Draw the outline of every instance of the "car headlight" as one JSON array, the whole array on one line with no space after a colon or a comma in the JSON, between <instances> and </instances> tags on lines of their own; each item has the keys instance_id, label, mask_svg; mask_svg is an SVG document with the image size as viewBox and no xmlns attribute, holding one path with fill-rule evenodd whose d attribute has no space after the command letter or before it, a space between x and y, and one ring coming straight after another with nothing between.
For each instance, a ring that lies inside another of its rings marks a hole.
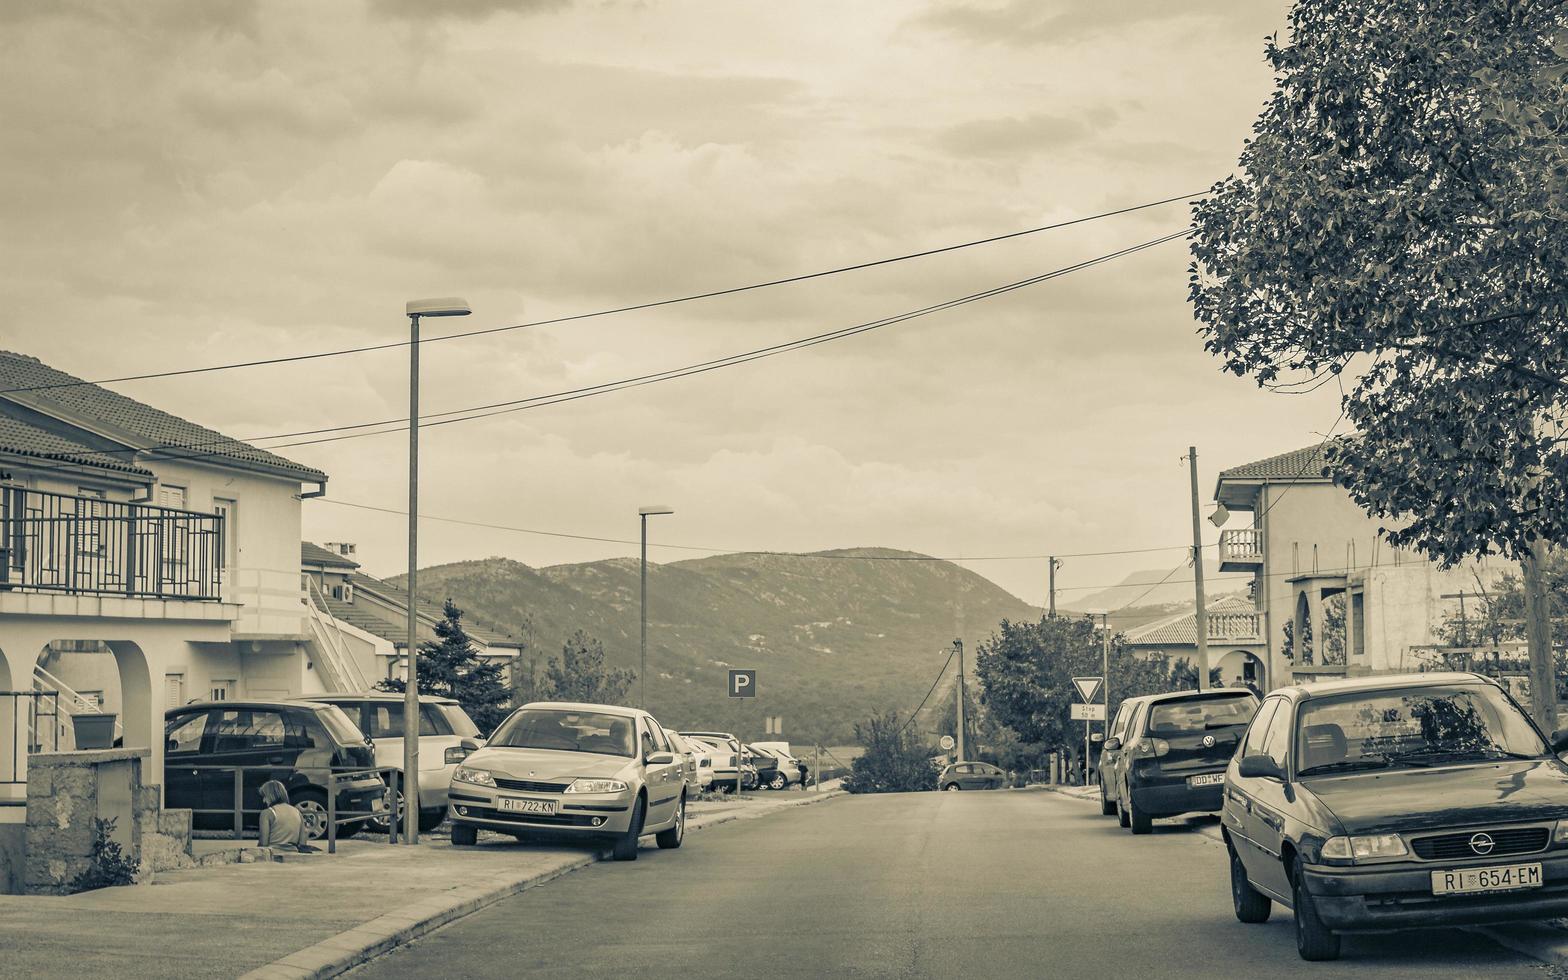
<instances>
[{"instance_id":1,"label":"car headlight","mask_svg":"<svg viewBox=\"0 0 1568 980\"><path fill-rule=\"evenodd\" d=\"M444 764L460 763L469 754L468 750L460 746L453 746L445 749L444 756Z\"/></svg>"},{"instance_id":2,"label":"car headlight","mask_svg":"<svg viewBox=\"0 0 1568 980\"><path fill-rule=\"evenodd\" d=\"M1354 861L1370 859L1405 857L1410 853L1403 839L1397 833L1365 836L1335 836L1326 841L1320 853L1324 859L1332 861Z\"/></svg>"},{"instance_id":3,"label":"car headlight","mask_svg":"<svg viewBox=\"0 0 1568 980\"><path fill-rule=\"evenodd\" d=\"M621 780L597 779L576 779L563 791L567 793L603 794L624 792L629 786Z\"/></svg>"},{"instance_id":4,"label":"car headlight","mask_svg":"<svg viewBox=\"0 0 1568 980\"><path fill-rule=\"evenodd\" d=\"M1554 826L1552 838L1553 843L1557 845L1568 845L1568 820L1559 820Z\"/></svg>"},{"instance_id":5,"label":"car headlight","mask_svg":"<svg viewBox=\"0 0 1568 980\"><path fill-rule=\"evenodd\" d=\"M496 784L493 774L486 770L472 768L464 766L458 766L453 773L453 781L463 782L495 788Z\"/></svg>"}]
</instances>

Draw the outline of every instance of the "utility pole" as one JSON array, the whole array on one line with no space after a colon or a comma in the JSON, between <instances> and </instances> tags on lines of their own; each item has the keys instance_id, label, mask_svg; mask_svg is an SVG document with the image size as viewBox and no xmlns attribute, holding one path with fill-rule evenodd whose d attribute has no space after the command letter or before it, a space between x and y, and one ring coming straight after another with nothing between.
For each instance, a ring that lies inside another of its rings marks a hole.
<instances>
[{"instance_id":1,"label":"utility pole","mask_svg":"<svg viewBox=\"0 0 1568 980\"><path fill-rule=\"evenodd\" d=\"M1048 617L1054 619L1056 616L1056 570L1061 567L1061 562L1054 556L1050 556L1048 566Z\"/></svg>"},{"instance_id":2,"label":"utility pole","mask_svg":"<svg viewBox=\"0 0 1568 980\"><path fill-rule=\"evenodd\" d=\"M1543 547L1539 541L1532 543L1521 564L1526 633L1530 666L1531 712L1540 728L1548 734L1557 729L1557 708L1549 605L1550 601L1545 585L1541 567Z\"/></svg>"},{"instance_id":3,"label":"utility pole","mask_svg":"<svg viewBox=\"0 0 1568 980\"><path fill-rule=\"evenodd\" d=\"M965 686L963 652L963 640L959 638L953 641L958 663L957 702L957 730L956 761L961 762L965 759L966 749Z\"/></svg>"},{"instance_id":4,"label":"utility pole","mask_svg":"<svg viewBox=\"0 0 1568 980\"><path fill-rule=\"evenodd\" d=\"M1198 690L1207 690L1209 686L1209 669L1206 600L1203 573L1203 561L1196 447L1189 447L1188 457L1190 473L1191 507L1193 542L1192 549L1195 589L1195 617L1198 676Z\"/></svg>"}]
</instances>

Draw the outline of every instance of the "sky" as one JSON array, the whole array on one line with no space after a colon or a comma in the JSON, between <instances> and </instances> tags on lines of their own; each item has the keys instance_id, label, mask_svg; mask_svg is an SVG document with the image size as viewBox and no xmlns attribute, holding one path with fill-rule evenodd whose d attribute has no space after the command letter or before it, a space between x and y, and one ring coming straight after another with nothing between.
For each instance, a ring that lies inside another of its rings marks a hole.
<instances>
[{"instance_id":1,"label":"sky","mask_svg":"<svg viewBox=\"0 0 1568 980\"><path fill-rule=\"evenodd\" d=\"M1201 191L1229 173L1271 86L1263 38L1284 28L1285 2L824 2L489 0L234 3L216 0L64 3L23 0L0 5L0 107L10 132L0 170L0 287L9 299L2 344L89 380L407 340L406 300L460 295L473 316L424 322L425 336L570 316L818 271L987 237ZM1296 396L1261 391L1204 353L1186 297L1188 253L1180 240L1021 290L813 348L676 381L423 430L421 513L491 524L634 541L640 504L674 508L650 524L655 562L697 556L668 546L799 551L876 545L952 557L1030 602L1044 603L1046 561L992 558L1162 548L1156 553L1066 559L1057 579L1063 604L1136 570L1176 567L1191 533L1186 447L1197 445L1205 513L1218 469L1316 443L1338 416L1337 389ZM630 378L915 310L1181 231L1190 212L1179 202L1040 234L737 295L422 345L422 411L440 412ZM400 349L112 385L122 393L246 439L407 416L408 348ZM327 498L304 505L308 539L355 542L367 571L392 574L404 565L404 518L346 506L406 507L407 435L396 433L275 450L330 473ZM429 522L421 530L421 565L500 555L538 566L636 554L636 546Z\"/></svg>"}]
</instances>

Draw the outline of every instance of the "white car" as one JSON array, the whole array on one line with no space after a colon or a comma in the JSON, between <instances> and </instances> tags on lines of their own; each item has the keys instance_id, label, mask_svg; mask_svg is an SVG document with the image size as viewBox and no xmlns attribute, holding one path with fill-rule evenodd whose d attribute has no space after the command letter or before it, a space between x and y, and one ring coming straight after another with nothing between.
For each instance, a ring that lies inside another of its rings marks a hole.
<instances>
[{"instance_id":1,"label":"white car","mask_svg":"<svg viewBox=\"0 0 1568 980\"><path fill-rule=\"evenodd\" d=\"M712 752L712 785L721 791L733 789L736 781L737 760L741 752L739 740L732 734L719 732L703 732L687 731L677 733L689 741L694 741L709 748Z\"/></svg>"},{"instance_id":2,"label":"white car","mask_svg":"<svg viewBox=\"0 0 1568 980\"><path fill-rule=\"evenodd\" d=\"M666 736L677 752L685 757L689 764L687 779L689 787L694 791L708 790L713 780L713 753L708 746L694 739L687 740L674 730L664 729Z\"/></svg>"},{"instance_id":3,"label":"white car","mask_svg":"<svg viewBox=\"0 0 1568 980\"><path fill-rule=\"evenodd\" d=\"M469 754L484 746L476 726L455 699L423 694L419 697L420 717L418 790L420 803L419 829L424 832L434 829L445 818L449 790L454 770ZM404 763L403 746L404 695L390 692L370 692L362 694L324 694L300 699L339 706L373 744L376 766L402 769ZM388 829L384 820L372 820L370 826L373 832L385 833ZM402 800L399 792L395 812L402 814Z\"/></svg>"}]
</instances>

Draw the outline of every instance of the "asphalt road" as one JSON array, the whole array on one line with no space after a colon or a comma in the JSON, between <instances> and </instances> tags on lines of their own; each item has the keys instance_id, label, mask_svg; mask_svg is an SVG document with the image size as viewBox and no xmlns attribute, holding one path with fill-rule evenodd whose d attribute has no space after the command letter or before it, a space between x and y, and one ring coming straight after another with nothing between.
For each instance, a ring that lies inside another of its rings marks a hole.
<instances>
[{"instance_id":1,"label":"asphalt road","mask_svg":"<svg viewBox=\"0 0 1568 980\"><path fill-rule=\"evenodd\" d=\"M1162 822L1149 837L1134 838L1087 804L1040 790L851 797L694 833L679 852L644 849L635 864L601 863L497 904L354 971L357 978L566 977L668 978L793 977L998 977L1193 978L1282 976L1341 977L1549 977L1545 967L1461 930L1348 938L1343 962L1311 965L1296 957L1290 914L1278 907L1269 924L1245 927L1232 917L1223 848L1182 823Z\"/></svg>"}]
</instances>

